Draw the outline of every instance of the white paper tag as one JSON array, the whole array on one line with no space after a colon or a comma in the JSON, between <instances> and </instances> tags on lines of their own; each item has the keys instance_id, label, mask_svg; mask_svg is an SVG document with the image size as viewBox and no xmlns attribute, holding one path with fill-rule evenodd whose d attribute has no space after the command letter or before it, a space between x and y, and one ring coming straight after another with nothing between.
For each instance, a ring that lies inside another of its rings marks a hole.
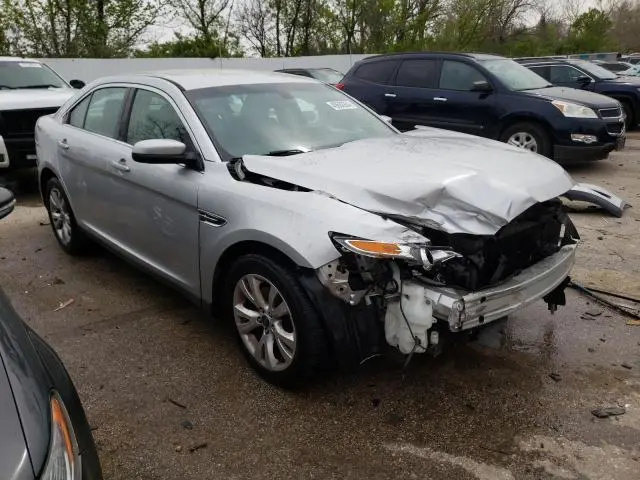
<instances>
[{"instance_id":1,"label":"white paper tag","mask_svg":"<svg viewBox=\"0 0 640 480\"><path fill-rule=\"evenodd\" d=\"M20 62L19 65L20 67L25 68L42 68L42 65L38 63L32 62Z\"/></svg>"},{"instance_id":2,"label":"white paper tag","mask_svg":"<svg viewBox=\"0 0 640 480\"><path fill-rule=\"evenodd\" d=\"M353 102L346 100L342 100L344 101L329 101L325 103L335 110L340 111L340 110L344 110L357 109L357 107Z\"/></svg>"}]
</instances>

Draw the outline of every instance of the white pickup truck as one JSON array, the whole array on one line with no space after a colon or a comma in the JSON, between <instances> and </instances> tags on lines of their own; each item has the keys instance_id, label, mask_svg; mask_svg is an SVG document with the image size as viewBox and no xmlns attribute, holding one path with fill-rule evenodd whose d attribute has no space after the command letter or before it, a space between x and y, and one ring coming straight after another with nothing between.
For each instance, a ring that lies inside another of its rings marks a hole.
<instances>
[{"instance_id":1,"label":"white pickup truck","mask_svg":"<svg viewBox=\"0 0 640 480\"><path fill-rule=\"evenodd\" d=\"M0 173L9 169L29 168L36 166L36 155L34 141L34 130L37 119L42 116L55 113L60 106L75 93L77 88L82 88L85 84L79 80L72 80L69 84L48 66L35 60L13 57L0 57Z\"/></svg>"}]
</instances>

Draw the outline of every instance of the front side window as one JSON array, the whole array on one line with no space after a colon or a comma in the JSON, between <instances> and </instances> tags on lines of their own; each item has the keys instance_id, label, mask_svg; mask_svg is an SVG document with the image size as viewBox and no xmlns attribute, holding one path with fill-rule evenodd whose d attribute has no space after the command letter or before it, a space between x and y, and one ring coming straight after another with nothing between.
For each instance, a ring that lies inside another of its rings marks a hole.
<instances>
[{"instance_id":1,"label":"front side window","mask_svg":"<svg viewBox=\"0 0 640 480\"><path fill-rule=\"evenodd\" d=\"M249 154L266 155L277 155L328 148L363 139L396 135L396 131L382 120L339 91L322 83L277 83L273 84L239 85L208 88L187 92L187 96L225 160Z\"/></svg>"},{"instance_id":2,"label":"front side window","mask_svg":"<svg viewBox=\"0 0 640 480\"><path fill-rule=\"evenodd\" d=\"M486 78L474 67L463 62L446 60L443 64L440 79L440 88L442 89L462 91L470 91L473 89L475 82L486 81Z\"/></svg>"},{"instance_id":3,"label":"front side window","mask_svg":"<svg viewBox=\"0 0 640 480\"><path fill-rule=\"evenodd\" d=\"M404 60L401 65L398 71L395 84L399 86L425 88L433 88L437 69L437 60L425 59L416 59L414 60Z\"/></svg>"},{"instance_id":4,"label":"front side window","mask_svg":"<svg viewBox=\"0 0 640 480\"><path fill-rule=\"evenodd\" d=\"M132 145L142 140L157 139L170 139L182 142L188 144L188 135L183 123L173 107L167 100L158 94L144 90L137 90L133 101L126 139L127 143Z\"/></svg>"},{"instance_id":5,"label":"front side window","mask_svg":"<svg viewBox=\"0 0 640 480\"><path fill-rule=\"evenodd\" d=\"M585 74L577 69L567 65L554 65L549 67L550 69L550 81L555 84L570 83L576 83L579 78L585 77Z\"/></svg>"},{"instance_id":6,"label":"front side window","mask_svg":"<svg viewBox=\"0 0 640 480\"><path fill-rule=\"evenodd\" d=\"M47 66L38 62L28 61L0 61L0 90L25 89L68 88L67 84L52 70Z\"/></svg>"},{"instance_id":7,"label":"front side window","mask_svg":"<svg viewBox=\"0 0 640 480\"><path fill-rule=\"evenodd\" d=\"M106 136L114 139L118 137L118 131L126 90L124 87L108 87L95 91L92 95L86 114L84 125L85 130Z\"/></svg>"}]
</instances>

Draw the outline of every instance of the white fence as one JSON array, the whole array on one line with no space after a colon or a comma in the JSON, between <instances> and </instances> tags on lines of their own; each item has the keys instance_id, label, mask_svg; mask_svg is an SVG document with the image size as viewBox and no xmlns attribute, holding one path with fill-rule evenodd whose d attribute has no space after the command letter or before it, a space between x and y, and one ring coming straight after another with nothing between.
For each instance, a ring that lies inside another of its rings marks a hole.
<instances>
[{"instance_id":1,"label":"white fence","mask_svg":"<svg viewBox=\"0 0 640 480\"><path fill-rule=\"evenodd\" d=\"M326 67L335 69L344 73L357 61L368 55L335 55L279 58L219 58L215 59L201 58L156 58L122 59L40 59L53 68L66 80L78 79L88 82L100 77L117 74L159 70L212 68L221 69L275 70L285 68L311 68Z\"/></svg>"}]
</instances>

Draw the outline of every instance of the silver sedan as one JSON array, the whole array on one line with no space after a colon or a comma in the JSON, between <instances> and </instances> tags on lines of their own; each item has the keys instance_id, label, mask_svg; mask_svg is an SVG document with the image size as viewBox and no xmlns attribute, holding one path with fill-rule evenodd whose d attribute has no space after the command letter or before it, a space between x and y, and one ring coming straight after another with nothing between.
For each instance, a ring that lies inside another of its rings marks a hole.
<instances>
[{"instance_id":1,"label":"silver sedan","mask_svg":"<svg viewBox=\"0 0 640 480\"><path fill-rule=\"evenodd\" d=\"M94 81L51 116L40 118L35 130L41 191L56 239L66 252L78 255L94 240L177 288L211 312L235 322L238 341L250 364L269 381L286 386L311 377L326 365L355 366L391 345L408 354L439 351L442 333L476 329L543 297L552 311L565 300L563 292L574 258L578 235L557 198L572 190L573 182L560 166L538 155L485 139L425 127L403 135L365 106L332 87L302 77L244 71L181 71L118 76Z\"/></svg>"}]
</instances>

